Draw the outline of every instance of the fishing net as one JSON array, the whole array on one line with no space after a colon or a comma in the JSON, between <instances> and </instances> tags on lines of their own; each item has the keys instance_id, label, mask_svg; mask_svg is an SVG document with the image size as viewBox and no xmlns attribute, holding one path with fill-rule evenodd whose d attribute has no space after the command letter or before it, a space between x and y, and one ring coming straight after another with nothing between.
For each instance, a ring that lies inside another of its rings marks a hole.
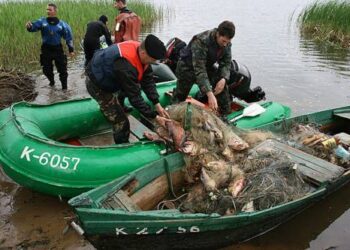
<instances>
[{"instance_id":1,"label":"fishing net","mask_svg":"<svg viewBox=\"0 0 350 250\"><path fill-rule=\"evenodd\" d=\"M34 90L34 86L35 82L32 78L25 74L14 70L8 70L0 67L0 110L10 105L14 102L22 101L23 100L28 101L33 101L37 94Z\"/></svg>"},{"instance_id":2,"label":"fishing net","mask_svg":"<svg viewBox=\"0 0 350 250\"><path fill-rule=\"evenodd\" d=\"M273 162L267 166L260 169L255 172L252 172L246 175L246 180L245 187L236 199L237 206L241 209L252 201L253 210L262 210L300 198L310 191L310 187L303 181L301 173L297 170L296 165L286 157Z\"/></svg>"},{"instance_id":3,"label":"fishing net","mask_svg":"<svg viewBox=\"0 0 350 250\"><path fill-rule=\"evenodd\" d=\"M167 130L177 130L168 134L186 135L185 142L176 148L183 152L186 166L184 170L186 183L184 193L176 199L162 201L157 208L176 208L185 213L217 213L221 215L227 215L243 211L254 211L268 208L300 198L309 191L308 185L304 183L301 175L297 169L297 165L284 153L275 149L270 143L260 143L275 137L271 132L257 131L241 131L224 123L214 114L200 107L185 103L169 106L168 111L170 116L179 126L170 125ZM181 141L174 136L173 143ZM307 136L314 133L307 130ZM182 129L186 132L178 131Z\"/></svg>"}]
</instances>

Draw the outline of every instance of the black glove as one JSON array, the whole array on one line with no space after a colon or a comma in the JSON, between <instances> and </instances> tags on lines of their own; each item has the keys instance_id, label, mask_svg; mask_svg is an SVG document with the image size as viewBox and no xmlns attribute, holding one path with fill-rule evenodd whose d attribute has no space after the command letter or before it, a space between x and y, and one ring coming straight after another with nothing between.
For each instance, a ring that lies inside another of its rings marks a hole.
<instances>
[{"instance_id":1,"label":"black glove","mask_svg":"<svg viewBox=\"0 0 350 250\"><path fill-rule=\"evenodd\" d=\"M260 101L260 100L265 99L265 93L260 86L258 86L253 89L250 89L247 94L242 99L248 103Z\"/></svg>"}]
</instances>

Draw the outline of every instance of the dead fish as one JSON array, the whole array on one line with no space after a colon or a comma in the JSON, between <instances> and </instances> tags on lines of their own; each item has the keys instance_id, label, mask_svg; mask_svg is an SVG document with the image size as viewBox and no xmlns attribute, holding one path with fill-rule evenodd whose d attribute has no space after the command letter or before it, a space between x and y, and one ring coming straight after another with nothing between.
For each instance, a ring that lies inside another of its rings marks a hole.
<instances>
[{"instance_id":1,"label":"dead fish","mask_svg":"<svg viewBox=\"0 0 350 250\"><path fill-rule=\"evenodd\" d=\"M182 126L179 122L172 120L171 121L167 121L165 124L168 131L169 136L171 137L174 144L176 150L180 150L180 149L185 141L186 140L186 136L185 131L182 127Z\"/></svg>"},{"instance_id":2,"label":"dead fish","mask_svg":"<svg viewBox=\"0 0 350 250\"><path fill-rule=\"evenodd\" d=\"M253 212L255 211L254 207L254 203L253 201L249 201L249 202L245 204L241 210L241 211L246 212Z\"/></svg>"},{"instance_id":3,"label":"dead fish","mask_svg":"<svg viewBox=\"0 0 350 250\"><path fill-rule=\"evenodd\" d=\"M143 134L148 140L158 142L164 142L165 144L165 140L162 138L157 134L152 132L146 131L145 130Z\"/></svg>"},{"instance_id":4,"label":"dead fish","mask_svg":"<svg viewBox=\"0 0 350 250\"><path fill-rule=\"evenodd\" d=\"M187 141L183 143L183 145L179 151L180 151L191 156L194 156L206 153L208 152L208 149L202 147L197 143L193 141Z\"/></svg>"},{"instance_id":5,"label":"dead fish","mask_svg":"<svg viewBox=\"0 0 350 250\"><path fill-rule=\"evenodd\" d=\"M247 143L237 136L231 136L228 141L228 144L227 144L230 148L234 150L241 151L248 148L249 147L248 143Z\"/></svg>"},{"instance_id":6,"label":"dead fish","mask_svg":"<svg viewBox=\"0 0 350 250\"><path fill-rule=\"evenodd\" d=\"M216 188L220 188L224 186L228 181L230 177L231 167L231 165L223 161L214 161L209 163L203 167L206 171L210 178L215 181L215 186Z\"/></svg>"},{"instance_id":7,"label":"dead fish","mask_svg":"<svg viewBox=\"0 0 350 250\"><path fill-rule=\"evenodd\" d=\"M234 155L230 148L228 147L226 147L222 152L221 154L224 156L227 161L231 161L231 163L234 159Z\"/></svg>"},{"instance_id":8,"label":"dead fish","mask_svg":"<svg viewBox=\"0 0 350 250\"><path fill-rule=\"evenodd\" d=\"M218 141L223 139L223 135L222 131L220 131L218 127L217 127L212 123L208 120L203 124L203 128L208 131L212 134L213 138L214 139Z\"/></svg>"},{"instance_id":9,"label":"dead fish","mask_svg":"<svg viewBox=\"0 0 350 250\"><path fill-rule=\"evenodd\" d=\"M172 120L165 122L165 128L163 127L158 127L156 130L157 134L162 138L167 141L174 144L175 149L179 151L186 139L186 135L184 130L179 122Z\"/></svg>"},{"instance_id":10,"label":"dead fish","mask_svg":"<svg viewBox=\"0 0 350 250\"><path fill-rule=\"evenodd\" d=\"M228 190L232 195L233 197L237 197L237 196L242 189L243 189L244 185L244 178L242 177L238 178L236 178L232 181L229 183Z\"/></svg>"},{"instance_id":11,"label":"dead fish","mask_svg":"<svg viewBox=\"0 0 350 250\"><path fill-rule=\"evenodd\" d=\"M206 191L208 192L212 192L216 190L216 183L208 174L205 169L206 168L202 168L200 178L204 186Z\"/></svg>"}]
</instances>

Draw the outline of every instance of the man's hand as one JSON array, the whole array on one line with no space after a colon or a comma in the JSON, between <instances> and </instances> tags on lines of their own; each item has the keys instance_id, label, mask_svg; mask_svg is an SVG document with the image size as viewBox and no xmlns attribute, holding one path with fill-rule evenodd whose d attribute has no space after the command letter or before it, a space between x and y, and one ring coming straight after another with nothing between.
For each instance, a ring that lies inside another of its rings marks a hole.
<instances>
[{"instance_id":1,"label":"man's hand","mask_svg":"<svg viewBox=\"0 0 350 250\"><path fill-rule=\"evenodd\" d=\"M70 52L69 55L72 60L75 56L75 53L74 52Z\"/></svg>"},{"instance_id":2,"label":"man's hand","mask_svg":"<svg viewBox=\"0 0 350 250\"><path fill-rule=\"evenodd\" d=\"M220 94L223 90L225 86L226 82L226 81L223 77L222 79L218 81L214 90L214 95L216 95Z\"/></svg>"},{"instance_id":3,"label":"man's hand","mask_svg":"<svg viewBox=\"0 0 350 250\"><path fill-rule=\"evenodd\" d=\"M31 29L33 25L32 25L31 21L28 21L26 24L26 28L29 29Z\"/></svg>"},{"instance_id":4,"label":"man's hand","mask_svg":"<svg viewBox=\"0 0 350 250\"><path fill-rule=\"evenodd\" d=\"M166 118L170 118L169 114L168 113L160 104L161 103L157 103L155 106L157 113L161 116Z\"/></svg>"},{"instance_id":5,"label":"man's hand","mask_svg":"<svg viewBox=\"0 0 350 250\"><path fill-rule=\"evenodd\" d=\"M208 101L209 109L210 107L213 111L217 111L218 107L217 101L215 96L212 91L208 92L207 93Z\"/></svg>"},{"instance_id":6,"label":"man's hand","mask_svg":"<svg viewBox=\"0 0 350 250\"><path fill-rule=\"evenodd\" d=\"M165 123L167 122L170 122L171 120L158 115L157 115L155 119L157 123L161 126L165 128L166 127Z\"/></svg>"}]
</instances>

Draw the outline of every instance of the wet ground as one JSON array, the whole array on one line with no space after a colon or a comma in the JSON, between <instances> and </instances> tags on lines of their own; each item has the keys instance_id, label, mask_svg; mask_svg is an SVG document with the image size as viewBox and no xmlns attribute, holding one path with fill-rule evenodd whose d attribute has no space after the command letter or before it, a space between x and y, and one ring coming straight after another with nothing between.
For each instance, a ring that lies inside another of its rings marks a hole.
<instances>
[{"instance_id":1,"label":"wet ground","mask_svg":"<svg viewBox=\"0 0 350 250\"><path fill-rule=\"evenodd\" d=\"M73 214L68 205L66 200L61 200L57 197L53 197L40 194L19 186L7 177L0 167L0 249L82 249L86 250L94 248L74 231L66 226ZM74 63L74 67L70 67L69 74L69 89L66 93L62 91L58 79L56 79L57 84L53 88L48 86L48 82L43 75L33 76L36 80L36 90L39 94L34 102L41 103L49 103L74 98L81 98L88 95L85 90L84 83L84 76L79 63Z\"/></svg>"}]
</instances>

